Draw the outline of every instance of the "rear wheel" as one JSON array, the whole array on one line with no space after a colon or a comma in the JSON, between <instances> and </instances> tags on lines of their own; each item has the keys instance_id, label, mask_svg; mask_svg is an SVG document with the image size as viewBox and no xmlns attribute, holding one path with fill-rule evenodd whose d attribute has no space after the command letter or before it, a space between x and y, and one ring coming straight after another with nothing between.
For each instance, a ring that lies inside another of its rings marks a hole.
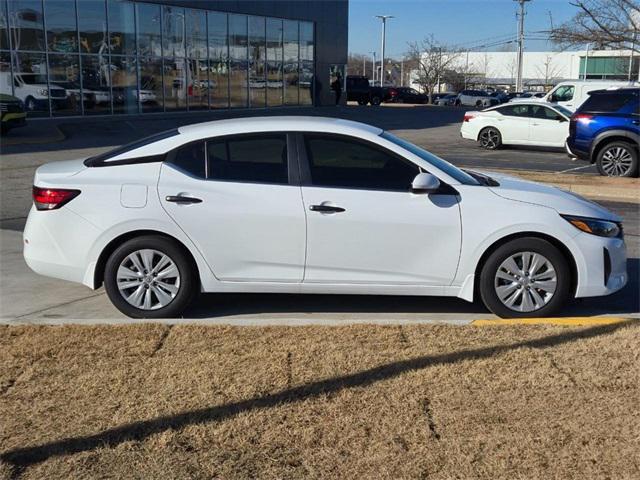
<instances>
[{"instance_id":1,"label":"rear wheel","mask_svg":"<svg viewBox=\"0 0 640 480\"><path fill-rule=\"evenodd\" d=\"M483 106L483 102L481 100L477 100L479 101L476 101L475 106L477 108L482 108Z\"/></svg>"},{"instance_id":2,"label":"rear wheel","mask_svg":"<svg viewBox=\"0 0 640 480\"><path fill-rule=\"evenodd\" d=\"M501 134L497 128L493 127L487 127L482 130L478 136L478 140L481 147L488 150L494 150L499 148L502 144Z\"/></svg>"},{"instance_id":3,"label":"rear wheel","mask_svg":"<svg viewBox=\"0 0 640 480\"><path fill-rule=\"evenodd\" d=\"M113 252L106 263L104 283L106 291L112 303L124 314L133 318L163 318L180 316L199 290L195 268L185 253L175 242L161 236L144 236L127 241Z\"/></svg>"},{"instance_id":4,"label":"rear wheel","mask_svg":"<svg viewBox=\"0 0 640 480\"><path fill-rule=\"evenodd\" d=\"M358 105L365 106L363 105L367 105L367 100L365 99L360 99L357 101Z\"/></svg>"},{"instance_id":5,"label":"rear wheel","mask_svg":"<svg viewBox=\"0 0 640 480\"><path fill-rule=\"evenodd\" d=\"M632 145L626 142L618 142L610 143L601 149L596 158L596 163L599 173L604 176L632 177L638 175L638 152Z\"/></svg>"},{"instance_id":6,"label":"rear wheel","mask_svg":"<svg viewBox=\"0 0 640 480\"><path fill-rule=\"evenodd\" d=\"M509 242L499 247L487 258L480 275L480 291L482 299L487 308L500 317L507 318L548 316L562 308L569 300L571 289L571 274L567 261L562 253L548 241L537 238L521 238Z\"/></svg>"},{"instance_id":7,"label":"rear wheel","mask_svg":"<svg viewBox=\"0 0 640 480\"><path fill-rule=\"evenodd\" d=\"M378 96L376 95L372 97L370 101L371 105L376 106L380 105L381 101L381 98Z\"/></svg>"}]
</instances>

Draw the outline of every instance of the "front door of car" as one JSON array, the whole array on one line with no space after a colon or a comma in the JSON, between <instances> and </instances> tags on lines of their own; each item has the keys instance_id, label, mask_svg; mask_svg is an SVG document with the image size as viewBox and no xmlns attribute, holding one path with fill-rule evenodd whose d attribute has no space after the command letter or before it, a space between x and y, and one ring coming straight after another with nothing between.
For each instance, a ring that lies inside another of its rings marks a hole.
<instances>
[{"instance_id":1,"label":"front door of car","mask_svg":"<svg viewBox=\"0 0 640 480\"><path fill-rule=\"evenodd\" d=\"M566 139L569 135L569 122L561 115L550 108L540 105L531 105L530 142L535 145L554 146L563 146Z\"/></svg>"},{"instance_id":2,"label":"front door of car","mask_svg":"<svg viewBox=\"0 0 640 480\"><path fill-rule=\"evenodd\" d=\"M158 188L161 204L168 214L191 239L208 262L216 277L225 281L279 282L301 282L303 277L306 235L305 213L303 208L300 187L291 183L288 156L287 135L282 133L240 135L191 143L172 152L162 168Z\"/></svg>"},{"instance_id":3,"label":"front door of car","mask_svg":"<svg viewBox=\"0 0 640 480\"><path fill-rule=\"evenodd\" d=\"M303 181L302 192L307 218L307 255L304 283L338 283L392 285L418 285L441 286L451 284L456 271L461 243L461 228L458 198L455 194L444 195L411 193L411 183L420 170L416 165L379 146L352 137L313 133L300 138L299 149Z\"/></svg>"}]
</instances>

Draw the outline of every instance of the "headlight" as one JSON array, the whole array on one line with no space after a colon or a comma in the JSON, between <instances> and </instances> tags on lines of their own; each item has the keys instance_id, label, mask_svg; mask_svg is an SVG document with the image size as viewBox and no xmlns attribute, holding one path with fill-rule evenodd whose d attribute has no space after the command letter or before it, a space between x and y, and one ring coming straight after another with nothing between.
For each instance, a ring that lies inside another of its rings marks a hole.
<instances>
[{"instance_id":1,"label":"headlight","mask_svg":"<svg viewBox=\"0 0 640 480\"><path fill-rule=\"evenodd\" d=\"M575 227L584 232L603 237L622 237L622 224L616 222L610 221L577 216L561 215L561 216Z\"/></svg>"},{"instance_id":2,"label":"headlight","mask_svg":"<svg viewBox=\"0 0 640 480\"><path fill-rule=\"evenodd\" d=\"M48 96L49 92L48 89L40 89L36 92L40 95L43 96Z\"/></svg>"}]
</instances>

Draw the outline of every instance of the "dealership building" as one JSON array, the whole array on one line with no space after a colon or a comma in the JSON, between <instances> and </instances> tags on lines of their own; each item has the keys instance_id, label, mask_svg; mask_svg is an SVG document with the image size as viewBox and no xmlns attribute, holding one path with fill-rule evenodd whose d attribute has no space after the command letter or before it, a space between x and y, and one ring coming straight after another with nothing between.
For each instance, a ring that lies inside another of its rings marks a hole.
<instances>
[{"instance_id":1,"label":"dealership building","mask_svg":"<svg viewBox=\"0 0 640 480\"><path fill-rule=\"evenodd\" d=\"M330 86L331 75L343 71L347 62L348 0L244 0L149 0L145 1L105 0L0 0L0 93L13 95L23 100L31 116L99 115L202 111L211 109L292 107L304 105L326 105L335 102Z\"/></svg>"}]
</instances>

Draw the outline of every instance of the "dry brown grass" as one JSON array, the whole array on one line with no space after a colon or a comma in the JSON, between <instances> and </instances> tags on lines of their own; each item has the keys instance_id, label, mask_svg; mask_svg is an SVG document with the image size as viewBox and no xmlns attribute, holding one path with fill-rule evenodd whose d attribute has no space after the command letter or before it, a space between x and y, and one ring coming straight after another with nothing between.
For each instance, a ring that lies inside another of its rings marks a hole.
<instances>
[{"instance_id":1,"label":"dry brown grass","mask_svg":"<svg viewBox=\"0 0 640 480\"><path fill-rule=\"evenodd\" d=\"M594 328L405 326L295 327L250 328L146 325L114 327L1 327L0 339L0 478L50 479L55 478L414 478L567 479L640 477L640 380L639 375L640 329L638 323Z\"/></svg>"}]
</instances>

